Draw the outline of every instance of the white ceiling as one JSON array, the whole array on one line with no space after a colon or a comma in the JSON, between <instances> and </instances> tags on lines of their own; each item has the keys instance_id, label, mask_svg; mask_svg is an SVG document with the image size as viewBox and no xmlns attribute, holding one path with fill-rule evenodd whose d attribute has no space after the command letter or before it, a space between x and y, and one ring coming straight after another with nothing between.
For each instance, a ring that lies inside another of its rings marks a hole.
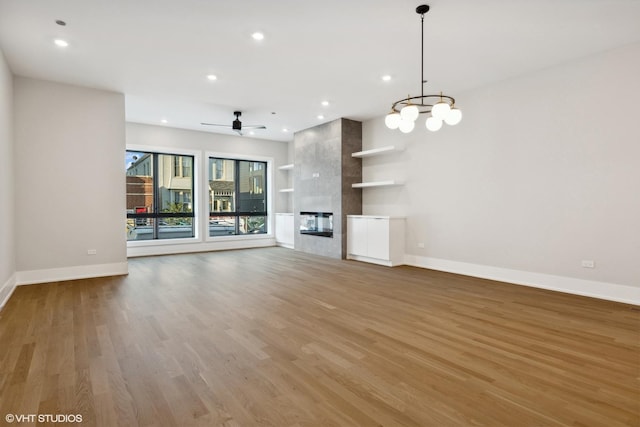
<instances>
[{"instance_id":1,"label":"white ceiling","mask_svg":"<svg viewBox=\"0 0 640 427\"><path fill-rule=\"evenodd\" d=\"M456 96L467 90L605 50L640 41L640 0L625 0L325 0L321 1L279 0L0 0L0 45L14 74L116 91L125 93L127 121L155 124L166 118L168 126L198 130L229 132L201 126L200 122L230 124L236 109L243 111L243 124L266 124L267 130L256 131L256 137L288 141L294 132L341 117L362 120L385 115L393 101L420 92L420 16L414 12L417 5L428 2L432 9L425 17L425 92L442 92L457 98L457 105L464 111L464 98ZM71 44L63 50L51 42L59 36ZM250 37L255 30L265 33L265 39L258 43ZM389 83L380 79L385 73L393 77ZM207 81L207 74L216 74L217 81ZM67 22L66 27L55 24L57 18ZM327 99L331 104L325 108L319 103Z\"/></svg>"}]
</instances>

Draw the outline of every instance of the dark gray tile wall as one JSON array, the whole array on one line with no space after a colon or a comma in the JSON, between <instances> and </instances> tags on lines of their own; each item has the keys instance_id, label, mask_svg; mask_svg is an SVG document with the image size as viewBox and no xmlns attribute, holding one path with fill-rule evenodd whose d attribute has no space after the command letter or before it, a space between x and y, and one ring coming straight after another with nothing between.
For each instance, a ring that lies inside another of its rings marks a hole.
<instances>
[{"instance_id":1,"label":"dark gray tile wall","mask_svg":"<svg viewBox=\"0 0 640 427\"><path fill-rule=\"evenodd\" d=\"M351 184L362 182L362 159L352 157L352 153L362 151L362 123L357 121L342 119L342 152L341 157L342 163L341 202L341 206L343 214L341 218L342 227L341 230L342 258L346 258L347 252L347 215L358 215L362 214L362 189L353 189Z\"/></svg>"},{"instance_id":2,"label":"dark gray tile wall","mask_svg":"<svg viewBox=\"0 0 640 427\"><path fill-rule=\"evenodd\" d=\"M351 188L351 183L362 181L362 168L361 159L351 157L351 153L362 150L362 126L360 122L344 119L339 119L331 122L298 132L294 136L294 208L295 234L294 247L304 252L336 258L346 258L346 215L362 214L362 190ZM299 234L300 211L325 212L333 212L333 238Z\"/></svg>"}]
</instances>

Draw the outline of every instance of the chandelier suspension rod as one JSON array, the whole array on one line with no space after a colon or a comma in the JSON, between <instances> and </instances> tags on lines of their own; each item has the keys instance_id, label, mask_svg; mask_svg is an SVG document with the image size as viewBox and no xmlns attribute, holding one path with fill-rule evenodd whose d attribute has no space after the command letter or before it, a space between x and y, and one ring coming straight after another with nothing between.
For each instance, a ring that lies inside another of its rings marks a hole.
<instances>
[{"instance_id":1,"label":"chandelier suspension rod","mask_svg":"<svg viewBox=\"0 0 640 427\"><path fill-rule=\"evenodd\" d=\"M421 16L421 36L422 34L421 41L421 95L424 100L424 83L426 82L424 78L424 13L422 13ZM424 105L422 99L420 104Z\"/></svg>"}]
</instances>

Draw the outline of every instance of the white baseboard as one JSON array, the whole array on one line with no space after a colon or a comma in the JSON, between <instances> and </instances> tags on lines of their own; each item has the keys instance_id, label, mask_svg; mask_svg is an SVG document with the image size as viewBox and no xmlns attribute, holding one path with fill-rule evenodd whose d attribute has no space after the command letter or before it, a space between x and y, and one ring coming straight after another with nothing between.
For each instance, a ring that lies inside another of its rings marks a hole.
<instances>
[{"instance_id":1,"label":"white baseboard","mask_svg":"<svg viewBox=\"0 0 640 427\"><path fill-rule=\"evenodd\" d=\"M527 286L614 301L637 305L640 305L640 287L638 287L559 276L474 264L434 258L411 255L405 255L405 264L413 266L442 271Z\"/></svg>"},{"instance_id":2,"label":"white baseboard","mask_svg":"<svg viewBox=\"0 0 640 427\"><path fill-rule=\"evenodd\" d=\"M278 241L276 241L276 246L282 247L290 249L294 249L294 245L293 243Z\"/></svg>"},{"instance_id":3,"label":"white baseboard","mask_svg":"<svg viewBox=\"0 0 640 427\"><path fill-rule=\"evenodd\" d=\"M23 285L81 279L99 277L123 275L128 274L128 262L121 262L119 263L101 264L58 268L26 271L20 271L16 273L16 281L17 285Z\"/></svg>"},{"instance_id":4,"label":"white baseboard","mask_svg":"<svg viewBox=\"0 0 640 427\"><path fill-rule=\"evenodd\" d=\"M347 254L346 259L364 262L385 266L392 267L404 264L401 262L395 262L391 260L383 260L375 258L364 256L351 254Z\"/></svg>"},{"instance_id":5,"label":"white baseboard","mask_svg":"<svg viewBox=\"0 0 640 427\"><path fill-rule=\"evenodd\" d=\"M5 283L0 286L0 311L9 299L15 289L16 285L16 274L14 273Z\"/></svg>"}]
</instances>

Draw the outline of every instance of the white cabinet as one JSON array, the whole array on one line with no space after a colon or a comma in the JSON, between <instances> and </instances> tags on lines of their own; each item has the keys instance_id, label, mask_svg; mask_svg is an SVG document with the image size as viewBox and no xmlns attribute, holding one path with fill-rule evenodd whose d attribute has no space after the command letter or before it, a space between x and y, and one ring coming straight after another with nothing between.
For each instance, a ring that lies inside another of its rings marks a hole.
<instances>
[{"instance_id":1,"label":"white cabinet","mask_svg":"<svg viewBox=\"0 0 640 427\"><path fill-rule=\"evenodd\" d=\"M392 237L390 234L390 220L386 218L373 217L366 219L367 227L367 232L366 236L367 242L367 256L373 258L385 260L390 260L390 241Z\"/></svg>"},{"instance_id":2,"label":"white cabinet","mask_svg":"<svg viewBox=\"0 0 640 427\"><path fill-rule=\"evenodd\" d=\"M277 245L293 249L294 245L294 217L293 213L275 213L275 236Z\"/></svg>"},{"instance_id":3,"label":"white cabinet","mask_svg":"<svg viewBox=\"0 0 640 427\"><path fill-rule=\"evenodd\" d=\"M389 266L394 266L404 264L405 229L405 218L401 217L357 215L348 215L347 220L347 258Z\"/></svg>"},{"instance_id":4,"label":"white cabinet","mask_svg":"<svg viewBox=\"0 0 640 427\"><path fill-rule=\"evenodd\" d=\"M367 241L367 225L368 221L363 218L352 216L348 216L347 221L347 240L348 256L352 254L355 255L361 255L365 256L368 254Z\"/></svg>"}]
</instances>

